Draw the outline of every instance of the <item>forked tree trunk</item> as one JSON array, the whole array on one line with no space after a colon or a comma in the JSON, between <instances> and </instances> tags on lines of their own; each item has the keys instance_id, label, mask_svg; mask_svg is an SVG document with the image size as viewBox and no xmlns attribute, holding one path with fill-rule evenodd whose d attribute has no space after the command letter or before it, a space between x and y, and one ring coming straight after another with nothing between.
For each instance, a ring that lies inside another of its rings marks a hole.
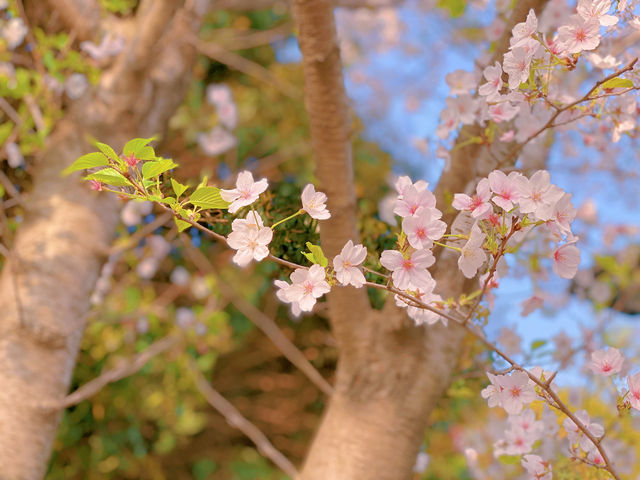
<instances>
[{"instance_id":1,"label":"forked tree trunk","mask_svg":"<svg viewBox=\"0 0 640 480\"><path fill-rule=\"evenodd\" d=\"M396 480L409 479L431 412L449 384L464 333L459 325L417 327L395 306L391 297L382 311L371 310L364 289L337 287L328 296L331 325L340 351L335 389L300 474L300 480ZM332 218L321 223L321 244L329 259L337 254L349 239L358 242L356 229L357 221L350 142L350 128L342 70L334 23L332 2L328 0L293 0L293 7L303 59L306 105L309 117L320 188L327 193ZM473 147L457 149L450 169L444 173L436 190L438 204L441 209L447 192L463 191L478 176L486 175L491 162L485 162L486 152ZM436 291L445 298L458 296L471 286L457 269L457 255L440 251L433 273L438 285ZM525 18L529 8L540 10L545 0L520 0L507 25L509 31L497 46L496 59L508 48L508 36L513 25ZM443 218L450 224L454 217L450 215Z\"/></svg>"}]
</instances>

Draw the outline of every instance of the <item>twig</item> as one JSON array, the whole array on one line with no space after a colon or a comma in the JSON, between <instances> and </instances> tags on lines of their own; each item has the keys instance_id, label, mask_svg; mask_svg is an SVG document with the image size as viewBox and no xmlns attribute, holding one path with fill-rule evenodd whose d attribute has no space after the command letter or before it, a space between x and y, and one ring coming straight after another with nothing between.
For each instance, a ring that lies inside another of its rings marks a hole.
<instances>
[{"instance_id":1,"label":"twig","mask_svg":"<svg viewBox=\"0 0 640 480\"><path fill-rule=\"evenodd\" d=\"M298 472L294 466L280 451L275 448L264 434L253 424L248 420L228 401L218 392L213 388L198 368L192 358L189 363L191 373L193 374L196 386L205 398L209 404L223 416L231 426L236 428L246 435L256 446L259 452L268 458L285 473L292 478L297 478Z\"/></svg>"},{"instance_id":2,"label":"twig","mask_svg":"<svg viewBox=\"0 0 640 480\"><path fill-rule=\"evenodd\" d=\"M277 77L270 71L261 65L233 52L231 52L213 43L207 43L200 41L196 36L191 36L186 39L197 48L198 52L233 69L254 77L264 82L273 86L286 96L295 100L300 99L300 93L293 86Z\"/></svg>"},{"instance_id":3,"label":"twig","mask_svg":"<svg viewBox=\"0 0 640 480\"><path fill-rule=\"evenodd\" d=\"M66 408L79 403L94 395L109 383L112 383L138 372L146 363L154 357L170 349L180 340L179 336L174 335L163 338L153 343L143 351L135 356L132 361L122 366L107 371L80 387L60 401L51 401L40 404L40 407L47 410L56 410Z\"/></svg>"},{"instance_id":4,"label":"twig","mask_svg":"<svg viewBox=\"0 0 640 480\"><path fill-rule=\"evenodd\" d=\"M15 109L2 97L0 97L0 109L17 125L22 124L22 119Z\"/></svg>"}]
</instances>

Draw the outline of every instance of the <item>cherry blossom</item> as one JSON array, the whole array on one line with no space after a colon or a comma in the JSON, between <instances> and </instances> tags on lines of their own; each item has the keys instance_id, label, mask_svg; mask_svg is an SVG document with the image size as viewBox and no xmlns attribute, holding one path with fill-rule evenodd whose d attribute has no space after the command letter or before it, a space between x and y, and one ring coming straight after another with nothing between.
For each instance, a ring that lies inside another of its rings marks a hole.
<instances>
[{"instance_id":1,"label":"cherry blossom","mask_svg":"<svg viewBox=\"0 0 640 480\"><path fill-rule=\"evenodd\" d=\"M508 418L508 421L512 429L518 429L528 435L532 440L534 442L540 438L544 430L544 423L536 419L536 415L534 411L530 409L524 409L519 415L513 415Z\"/></svg>"},{"instance_id":2,"label":"cherry blossom","mask_svg":"<svg viewBox=\"0 0 640 480\"><path fill-rule=\"evenodd\" d=\"M72 73L66 80L64 86L65 92L70 99L74 100L80 98L85 92L88 88L89 84L86 76L80 73Z\"/></svg>"},{"instance_id":3,"label":"cherry blossom","mask_svg":"<svg viewBox=\"0 0 640 480\"><path fill-rule=\"evenodd\" d=\"M119 54L125 48L125 41L124 37L109 32L103 36L99 45L94 44L93 42L87 41L80 43L80 49L85 51L92 58L99 61Z\"/></svg>"},{"instance_id":4,"label":"cherry blossom","mask_svg":"<svg viewBox=\"0 0 640 480\"><path fill-rule=\"evenodd\" d=\"M416 325L421 325L425 324L430 325L434 324L438 321L442 321L445 326L449 323L446 318L434 312L417 306L411 305L409 300L399 295L395 296L396 305L400 307L407 308L407 313L409 317L415 321ZM430 304L436 302L441 302L442 298L438 295L433 293L436 283L431 277L422 287L416 287L412 285L408 285L408 290L412 291L412 296L421 302L426 304Z\"/></svg>"},{"instance_id":5,"label":"cherry blossom","mask_svg":"<svg viewBox=\"0 0 640 480\"><path fill-rule=\"evenodd\" d=\"M509 211L514 207L514 203L519 200L519 194L514 179L522 174L515 172L511 172L508 176L503 172L499 170L495 170L488 175L488 180L491 191L495 194L492 199L493 203L504 210Z\"/></svg>"},{"instance_id":6,"label":"cherry blossom","mask_svg":"<svg viewBox=\"0 0 640 480\"><path fill-rule=\"evenodd\" d=\"M569 54L578 53L582 51L595 49L600 44L600 25L599 21L593 18L586 19L578 15L572 15L569 19L567 24L562 26L558 30L558 40L561 44L563 49Z\"/></svg>"},{"instance_id":7,"label":"cherry blossom","mask_svg":"<svg viewBox=\"0 0 640 480\"><path fill-rule=\"evenodd\" d=\"M428 183L423 180L419 180L413 184L409 176L400 176L395 182L394 186L398 194L398 198L402 199L408 187L413 187L418 192L425 191L428 187Z\"/></svg>"},{"instance_id":8,"label":"cherry blossom","mask_svg":"<svg viewBox=\"0 0 640 480\"><path fill-rule=\"evenodd\" d=\"M308 269L300 268L293 271L290 276L292 282L291 286L286 288L283 294L289 303L297 303L301 311L307 312L312 310L318 298L330 291L330 287L325 278L325 271L323 267L317 264L315 264Z\"/></svg>"},{"instance_id":9,"label":"cherry blossom","mask_svg":"<svg viewBox=\"0 0 640 480\"><path fill-rule=\"evenodd\" d=\"M461 70L456 70L450 73L445 76L445 80L450 89L450 94L455 95L459 95L468 93L476 88L477 82L476 75L472 72Z\"/></svg>"},{"instance_id":10,"label":"cherry blossom","mask_svg":"<svg viewBox=\"0 0 640 480\"><path fill-rule=\"evenodd\" d=\"M509 101L506 102L498 103L489 107L488 112L489 116L495 123L499 123L513 119L517 115L521 107L512 105Z\"/></svg>"},{"instance_id":11,"label":"cherry blossom","mask_svg":"<svg viewBox=\"0 0 640 480\"><path fill-rule=\"evenodd\" d=\"M522 47L517 47L508 52L504 55L503 66L504 73L508 73L509 79L508 85L510 89L517 89L520 84L527 81L529 77L529 69L532 58L532 53L528 52L526 48Z\"/></svg>"},{"instance_id":12,"label":"cherry blossom","mask_svg":"<svg viewBox=\"0 0 640 480\"><path fill-rule=\"evenodd\" d=\"M197 135L197 140L198 144L204 153L209 156L215 156L223 153L233 148L237 145L237 140L235 136L225 129L219 126L215 126L208 132L204 133L202 132Z\"/></svg>"},{"instance_id":13,"label":"cherry blossom","mask_svg":"<svg viewBox=\"0 0 640 480\"><path fill-rule=\"evenodd\" d=\"M534 400L536 395L533 387L527 374L521 371L517 371L510 375L501 375L498 380L502 389L499 394L500 395L501 405L509 415L514 415L518 414L523 410L524 406L529 404Z\"/></svg>"},{"instance_id":14,"label":"cherry blossom","mask_svg":"<svg viewBox=\"0 0 640 480\"><path fill-rule=\"evenodd\" d=\"M529 454L524 456L521 462L522 465L530 476L530 480L552 480L552 468L550 464L537 455Z\"/></svg>"},{"instance_id":15,"label":"cherry blossom","mask_svg":"<svg viewBox=\"0 0 640 480\"><path fill-rule=\"evenodd\" d=\"M632 408L640 410L640 372L639 372L627 378L629 392L628 395L628 399Z\"/></svg>"},{"instance_id":16,"label":"cherry blossom","mask_svg":"<svg viewBox=\"0 0 640 480\"><path fill-rule=\"evenodd\" d=\"M326 205L327 197L325 193L315 191L315 187L311 184L307 184L303 190L301 196L303 210L314 219L323 220L330 218L330 213L327 209Z\"/></svg>"},{"instance_id":17,"label":"cherry blossom","mask_svg":"<svg viewBox=\"0 0 640 480\"><path fill-rule=\"evenodd\" d=\"M334 257L333 262L333 266L336 273L336 278L341 285L352 285L357 288L361 288L364 284L366 280L362 272L358 267L365 259L367 255L367 250L362 244L354 245L350 239L342 249L340 254Z\"/></svg>"},{"instance_id":18,"label":"cherry blossom","mask_svg":"<svg viewBox=\"0 0 640 480\"><path fill-rule=\"evenodd\" d=\"M555 204L565 193L558 187L550 183L550 174L545 170L539 170L528 179L524 176L515 176L514 181L519 194L518 202L520 211L527 214L531 212L536 219L546 221L552 217Z\"/></svg>"},{"instance_id":19,"label":"cherry blossom","mask_svg":"<svg viewBox=\"0 0 640 480\"><path fill-rule=\"evenodd\" d=\"M567 234L571 234L571 222L575 219L577 212L571 201L572 195L565 193L556 203L554 206L552 219L559 228L562 233Z\"/></svg>"},{"instance_id":20,"label":"cherry blossom","mask_svg":"<svg viewBox=\"0 0 640 480\"><path fill-rule=\"evenodd\" d=\"M436 199L433 193L426 189L420 190L415 186L407 186L404 191L402 198L398 198L394 209L394 213L404 218L416 214L420 208L433 209L435 210ZM437 218L440 218L441 214Z\"/></svg>"},{"instance_id":21,"label":"cherry blossom","mask_svg":"<svg viewBox=\"0 0 640 480\"><path fill-rule=\"evenodd\" d=\"M536 16L534 10L530 9L525 22L517 23L512 30L512 36L510 40L510 44L512 48L520 47L521 42L529 38L536 32L538 24Z\"/></svg>"},{"instance_id":22,"label":"cherry blossom","mask_svg":"<svg viewBox=\"0 0 640 480\"><path fill-rule=\"evenodd\" d=\"M293 301L289 300L287 293L292 286L292 285L284 281L280 280L275 280L274 284L278 289L276 292L276 296L281 302L291 304L292 313L295 317L299 317L301 315L302 311L297 301Z\"/></svg>"},{"instance_id":23,"label":"cherry blossom","mask_svg":"<svg viewBox=\"0 0 640 480\"><path fill-rule=\"evenodd\" d=\"M502 77L502 68L499 62L496 61L493 66L488 66L484 69L483 74L487 82L479 87L478 91L479 95L486 97L486 101L497 101L500 97L500 92L503 86Z\"/></svg>"},{"instance_id":24,"label":"cherry blossom","mask_svg":"<svg viewBox=\"0 0 640 480\"><path fill-rule=\"evenodd\" d=\"M273 237L273 231L267 227L250 227L244 224L238 230L234 230L228 235L227 240L228 245L237 251L233 258L233 262L242 267L247 266L252 260L261 261L269 255L268 245L271 241Z\"/></svg>"},{"instance_id":25,"label":"cherry blossom","mask_svg":"<svg viewBox=\"0 0 640 480\"><path fill-rule=\"evenodd\" d=\"M432 279L431 275L427 269L435 262L435 258L430 250L419 250L414 252L409 258L405 258L400 251L392 250L384 250L380 258L380 263L386 268L392 272L392 279L395 286L401 290L406 290L411 285L420 288L428 287Z\"/></svg>"},{"instance_id":26,"label":"cherry blossom","mask_svg":"<svg viewBox=\"0 0 640 480\"><path fill-rule=\"evenodd\" d=\"M236 188L228 190L221 189L220 194L224 201L231 202L229 206L229 212L234 213L242 207L247 206L253 203L258 199L259 195L267 189L268 185L268 181L263 178L255 183L251 172L245 170L239 173L236 183Z\"/></svg>"},{"instance_id":27,"label":"cherry blossom","mask_svg":"<svg viewBox=\"0 0 640 480\"><path fill-rule=\"evenodd\" d=\"M488 400L488 406L491 408L502 405L501 393L503 389L503 387L499 380L498 376L492 374L487 371L487 376L491 383L485 388L481 392L481 397Z\"/></svg>"},{"instance_id":28,"label":"cherry blossom","mask_svg":"<svg viewBox=\"0 0 640 480\"><path fill-rule=\"evenodd\" d=\"M522 307L521 316L526 317L534 311L540 308L544 305L544 299L538 295L534 295L522 302Z\"/></svg>"},{"instance_id":29,"label":"cherry blossom","mask_svg":"<svg viewBox=\"0 0 640 480\"><path fill-rule=\"evenodd\" d=\"M14 17L9 19L5 26L0 31L0 33L6 41L8 50L13 50L19 46L23 41L28 31L28 29L21 17Z\"/></svg>"},{"instance_id":30,"label":"cherry blossom","mask_svg":"<svg viewBox=\"0 0 640 480\"><path fill-rule=\"evenodd\" d=\"M404 231L411 246L417 249L427 249L433 247L433 241L441 238L445 233L447 226L443 221L433 218L434 209L423 208L418 209L416 215L404 218L402 222L402 230Z\"/></svg>"},{"instance_id":31,"label":"cherry blossom","mask_svg":"<svg viewBox=\"0 0 640 480\"><path fill-rule=\"evenodd\" d=\"M476 194L471 197L465 194L458 193L454 195L454 199L452 205L456 210L470 211L474 218L482 218L488 214L491 209L490 201L491 193L488 179L484 178L478 183L476 190Z\"/></svg>"},{"instance_id":32,"label":"cherry blossom","mask_svg":"<svg viewBox=\"0 0 640 480\"><path fill-rule=\"evenodd\" d=\"M580 261L580 251L574 244L565 244L558 247L553 251L553 270L559 277L569 279L573 278L576 275Z\"/></svg>"},{"instance_id":33,"label":"cherry blossom","mask_svg":"<svg viewBox=\"0 0 640 480\"><path fill-rule=\"evenodd\" d=\"M572 445L578 443L580 447L583 451L588 452L595 448L594 444L570 418L565 418L562 425L567 433L569 441ZM591 423L589 413L585 410L580 410L575 412L575 416L590 433L596 438L598 438L604 435L604 428L599 424L595 423Z\"/></svg>"},{"instance_id":34,"label":"cherry blossom","mask_svg":"<svg viewBox=\"0 0 640 480\"><path fill-rule=\"evenodd\" d=\"M620 372L621 369L624 362L624 358L618 349L614 348L608 348L610 349L592 352L589 367L594 373L603 375L604 376L609 376Z\"/></svg>"},{"instance_id":35,"label":"cherry blossom","mask_svg":"<svg viewBox=\"0 0 640 480\"><path fill-rule=\"evenodd\" d=\"M618 22L618 18L612 15L608 15L607 13L610 9L612 4L611 0L578 0L577 10L578 14L585 20L593 19L598 21L601 26L610 26L614 25Z\"/></svg>"},{"instance_id":36,"label":"cherry blossom","mask_svg":"<svg viewBox=\"0 0 640 480\"><path fill-rule=\"evenodd\" d=\"M458 260L458 265L464 276L468 278L471 278L476 275L478 268L486 261L487 256L482 247L486 236L479 228L476 223L470 233L469 239L461 251L461 254Z\"/></svg>"}]
</instances>

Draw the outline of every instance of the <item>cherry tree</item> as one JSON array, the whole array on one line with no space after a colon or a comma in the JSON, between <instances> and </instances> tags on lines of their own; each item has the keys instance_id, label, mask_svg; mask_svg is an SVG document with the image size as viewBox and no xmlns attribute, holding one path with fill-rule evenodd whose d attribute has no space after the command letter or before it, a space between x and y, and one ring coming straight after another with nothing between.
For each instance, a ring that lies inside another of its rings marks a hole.
<instances>
[{"instance_id":1,"label":"cherry tree","mask_svg":"<svg viewBox=\"0 0 640 480\"><path fill-rule=\"evenodd\" d=\"M283 269L273 294L297 316L311 311L325 297L339 358L333 386L315 378L330 399L303 465L298 470L196 372L196 383L208 402L248 436L264 454L290 476L303 479L410 478L430 415L452 381L462 344L470 338L496 358L480 396L506 416L505 427L491 450L495 459L517 464L527 478L548 479L559 470L551 453L560 427L564 433L564 457L597 473L623 479L615 427L601 425L588 410L572 408L555 383L562 371L549 371L529 361L517 361L509 349L509 332L493 343L486 334L495 288L511 273L507 258L529 259L532 276L544 271L568 280L577 276L581 256L580 243L572 224L578 213L570 193L555 184L544 163L553 134L581 124L593 142L616 142L636 134L638 76L633 52L613 49L638 22L632 1L580 0L577 6L536 0L497 3L498 26L490 54L478 60L475 72L455 72L446 78L452 94L440 116L438 155L447 162L436 186L404 176L397 178L383 218L390 218L391 247L372 251L359 233L349 114L332 2L294 0L291 5L302 56L305 96L317 182L306 185L289 215L269 223L264 206L270 201L269 180L241 170L228 189L207 178L193 188L172 177L177 163L156 153L151 135L162 132L183 97L193 65L206 2L140 2L133 23L121 24L122 31L83 47L92 57L114 56L91 91L77 75L65 85L71 105L46 145L36 171L25 218L3 265L0 299L5 315L0 360L6 387L0 391L0 460L10 478L38 478L43 476L62 409L84 399L106 384L138 370L150 357L174 346L175 338L153 345L128 366L66 395L90 300L117 219L116 195L129 201L125 209L143 199L172 218L180 233L192 228L234 250L232 261L239 268L250 268L258 262L273 262ZM206 92L221 124L197 139L201 148L213 155L223 153L237 143L232 132L238 121L229 90L217 85ZM308 242L304 264L274 255L269 249L292 218L309 216L320 229L319 245ZM90 2L67 1L55 6L62 20L86 40L100 23ZM640 408L640 373L630 373L616 385L617 409L625 415ZM619 349L593 349L589 366L595 376L621 375L624 358ZM2 31L10 48L17 47L28 33L26 11ZM490 478L477 466L477 450L465 449L470 471L478 478ZM223 236L209 220L212 211L224 216L232 230ZM542 296L534 296L523 305L523 316L545 304ZM380 310L371 306L367 291L381 291L385 303ZM84 134L99 139L88 154ZM308 372L310 367L290 353L291 362ZM16 152L7 143L4 153L15 163ZM85 184L79 183L75 172L84 172Z\"/></svg>"}]
</instances>

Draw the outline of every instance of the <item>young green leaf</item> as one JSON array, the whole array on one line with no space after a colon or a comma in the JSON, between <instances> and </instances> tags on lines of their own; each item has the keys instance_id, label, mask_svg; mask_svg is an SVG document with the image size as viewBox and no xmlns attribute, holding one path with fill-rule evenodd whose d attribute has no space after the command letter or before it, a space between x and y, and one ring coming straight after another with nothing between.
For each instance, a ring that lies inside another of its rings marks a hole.
<instances>
[{"instance_id":1,"label":"young green leaf","mask_svg":"<svg viewBox=\"0 0 640 480\"><path fill-rule=\"evenodd\" d=\"M206 209L227 209L230 204L221 198L220 194L220 189L216 187L206 186L200 187L194 191L189 200L192 205Z\"/></svg>"},{"instance_id":2,"label":"young green leaf","mask_svg":"<svg viewBox=\"0 0 640 480\"><path fill-rule=\"evenodd\" d=\"M124 147L123 150L124 155L127 156L133 154L136 158L144 160L151 159L151 158L143 158L144 155L149 156L149 152L154 152L152 147L147 147L148 143L156 139L156 136L148 138L135 138L127 142ZM155 154L153 153L153 158L155 158Z\"/></svg>"},{"instance_id":3,"label":"young green leaf","mask_svg":"<svg viewBox=\"0 0 640 480\"><path fill-rule=\"evenodd\" d=\"M175 194L177 199L185 192L188 187L175 180L171 177L171 182L172 188Z\"/></svg>"},{"instance_id":4,"label":"young green leaf","mask_svg":"<svg viewBox=\"0 0 640 480\"><path fill-rule=\"evenodd\" d=\"M119 172L112 168L106 168L85 177L84 176L85 180L96 180L108 185L115 186L133 186L131 182Z\"/></svg>"},{"instance_id":5,"label":"young green leaf","mask_svg":"<svg viewBox=\"0 0 640 480\"><path fill-rule=\"evenodd\" d=\"M105 166L109 164L107 157L103 153L99 152L94 152L83 155L75 160L72 164L62 171L62 175L65 176L75 171L87 169L101 166Z\"/></svg>"},{"instance_id":6,"label":"young green leaf","mask_svg":"<svg viewBox=\"0 0 640 480\"><path fill-rule=\"evenodd\" d=\"M119 156L116 153L110 146L100 142L96 142L95 144L97 148L109 158L116 162L120 160Z\"/></svg>"},{"instance_id":7,"label":"young green leaf","mask_svg":"<svg viewBox=\"0 0 640 480\"><path fill-rule=\"evenodd\" d=\"M190 227L191 226L190 223L187 222L178 218L174 217L174 220L179 232L181 232Z\"/></svg>"},{"instance_id":8,"label":"young green leaf","mask_svg":"<svg viewBox=\"0 0 640 480\"><path fill-rule=\"evenodd\" d=\"M311 259L309 255L305 254L306 257L313 263L319 264L324 267L328 267L328 260L324 254L321 247L316 245L311 244L310 242L306 242L307 247L311 253L313 260Z\"/></svg>"},{"instance_id":9,"label":"young green leaf","mask_svg":"<svg viewBox=\"0 0 640 480\"><path fill-rule=\"evenodd\" d=\"M631 88L634 86L632 81L630 79L620 78L612 78L602 84L600 88L604 89L621 88Z\"/></svg>"},{"instance_id":10,"label":"young green leaf","mask_svg":"<svg viewBox=\"0 0 640 480\"><path fill-rule=\"evenodd\" d=\"M143 179L147 179L154 178L165 172L174 168L178 165L170 159L163 159L157 161L147 162L143 164L142 169Z\"/></svg>"}]
</instances>

